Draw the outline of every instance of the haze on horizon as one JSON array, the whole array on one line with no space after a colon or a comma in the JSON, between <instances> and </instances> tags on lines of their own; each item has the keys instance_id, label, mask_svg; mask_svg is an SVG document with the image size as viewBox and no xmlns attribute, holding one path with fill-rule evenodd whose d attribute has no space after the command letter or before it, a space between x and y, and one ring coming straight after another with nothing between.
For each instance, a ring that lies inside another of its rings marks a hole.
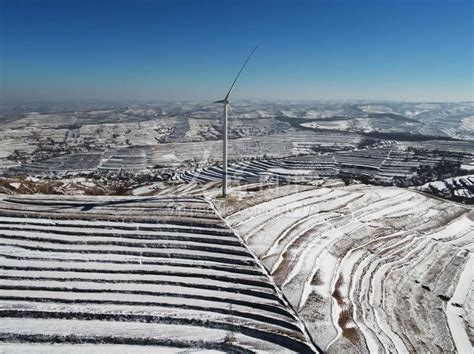
<instances>
[{"instance_id":1,"label":"haze on horizon","mask_svg":"<svg viewBox=\"0 0 474 354\"><path fill-rule=\"evenodd\" d=\"M235 90L235 99L345 100L350 99L419 101L473 101L474 97L473 3L468 0L444 1L440 0L282 1L265 1L113 0L43 0L0 0L0 95L2 101L67 100L213 100L221 98L249 50L257 43L260 47Z\"/></svg>"}]
</instances>

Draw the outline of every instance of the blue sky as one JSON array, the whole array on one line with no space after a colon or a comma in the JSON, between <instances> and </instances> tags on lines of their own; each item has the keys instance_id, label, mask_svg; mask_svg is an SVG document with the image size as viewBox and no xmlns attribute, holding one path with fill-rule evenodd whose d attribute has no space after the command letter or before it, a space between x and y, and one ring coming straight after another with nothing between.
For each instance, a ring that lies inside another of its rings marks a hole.
<instances>
[{"instance_id":1,"label":"blue sky","mask_svg":"<svg viewBox=\"0 0 474 354\"><path fill-rule=\"evenodd\" d=\"M242 62L255 45L260 46L235 90L235 99L352 99L441 101L446 100L474 100L473 2L469 0L326 0L301 1L255 0L250 1L162 0L0 0L0 65L1 95L8 100L213 100L222 98Z\"/></svg>"}]
</instances>

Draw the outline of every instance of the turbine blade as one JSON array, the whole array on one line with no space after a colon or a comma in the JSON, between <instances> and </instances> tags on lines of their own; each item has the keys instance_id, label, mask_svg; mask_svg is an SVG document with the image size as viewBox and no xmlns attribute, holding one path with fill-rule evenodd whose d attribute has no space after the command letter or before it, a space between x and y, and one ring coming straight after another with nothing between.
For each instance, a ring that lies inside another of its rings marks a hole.
<instances>
[{"instance_id":1,"label":"turbine blade","mask_svg":"<svg viewBox=\"0 0 474 354\"><path fill-rule=\"evenodd\" d=\"M230 104L227 105L227 106L229 110L232 115L234 114L234 112Z\"/></svg>"},{"instance_id":2,"label":"turbine blade","mask_svg":"<svg viewBox=\"0 0 474 354\"><path fill-rule=\"evenodd\" d=\"M257 48L259 46L256 46L252 51L242 66L236 77L233 82L227 94L224 99L226 101L227 101L238 79L243 70Z\"/></svg>"},{"instance_id":3,"label":"turbine blade","mask_svg":"<svg viewBox=\"0 0 474 354\"><path fill-rule=\"evenodd\" d=\"M213 102L214 103L224 103L224 100L221 100Z\"/></svg>"}]
</instances>

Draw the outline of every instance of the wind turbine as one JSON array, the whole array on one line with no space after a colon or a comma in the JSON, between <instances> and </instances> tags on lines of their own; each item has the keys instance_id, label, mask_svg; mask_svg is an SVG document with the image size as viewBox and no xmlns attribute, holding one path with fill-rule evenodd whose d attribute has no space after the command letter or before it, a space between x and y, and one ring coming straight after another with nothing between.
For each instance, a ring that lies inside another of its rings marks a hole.
<instances>
[{"instance_id":1,"label":"wind turbine","mask_svg":"<svg viewBox=\"0 0 474 354\"><path fill-rule=\"evenodd\" d=\"M225 198L227 195L227 141L228 133L227 135L228 127L228 111L230 107L230 103L229 98L236 83L240 75L248 62L257 48L257 45L249 55L235 78L228 92L223 100L216 101L213 103L222 103L224 108L223 134L223 164L222 187L222 196Z\"/></svg>"}]
</instances>

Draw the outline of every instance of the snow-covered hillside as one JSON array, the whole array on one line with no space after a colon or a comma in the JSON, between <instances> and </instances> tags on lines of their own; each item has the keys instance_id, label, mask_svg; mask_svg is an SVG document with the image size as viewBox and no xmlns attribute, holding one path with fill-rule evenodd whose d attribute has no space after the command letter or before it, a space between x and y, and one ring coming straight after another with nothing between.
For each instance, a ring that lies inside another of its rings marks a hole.
<instances>
[{"instance_id":1,"label":"snow-covered hillside","mask_svg":"<svg viewBox=\"0 0 474 354\"><path fill-rule=\"evenodd\" d=\"M211 204L200 198L136 197L60 197L36 195L32 197L0 197L0 352L26 349L31 344L42 344L42 351L63 353L68 344L99 344L97 348L88 345L87 351L101 352L106 344L109 352L117 345L124 351L123 345L147 346L149 351L198 349L224 351L315 352L302 322L288 304L254 255L216 213ZM80 347L68 347L75 353Z\"/></svg>"},{"instance_id":2,"label":"snow-covered hillside","mask_svg":"<svg viewBox=\"0 0 474 354\"><path fill-rule=\"evenodd\" d=\"M436 181L427 183L418 188L422 191L443 197L452 199L470 204L474 204L474 175L466 175L450 178L445 179L441 181Z\"/></svg>"},{"instance_id":3,"label":"snow-covered hillside","mask_svg":"<svg viewBox=\"0 0 474 354\"><path fill-rule=\"evenodd\" d=\"M474 301L474 210L450 203L423 196L415 192L392 187L386 188L361 185L347 187L306 189L302 191L289 190L284 196L271 189L236 201L232 208L227 207L227 221L248 244L262 261L306 324L314 340L328 352L455 352L466 353L471 351L474 340L472 309Z\"/></svg>"}]
</instances>

